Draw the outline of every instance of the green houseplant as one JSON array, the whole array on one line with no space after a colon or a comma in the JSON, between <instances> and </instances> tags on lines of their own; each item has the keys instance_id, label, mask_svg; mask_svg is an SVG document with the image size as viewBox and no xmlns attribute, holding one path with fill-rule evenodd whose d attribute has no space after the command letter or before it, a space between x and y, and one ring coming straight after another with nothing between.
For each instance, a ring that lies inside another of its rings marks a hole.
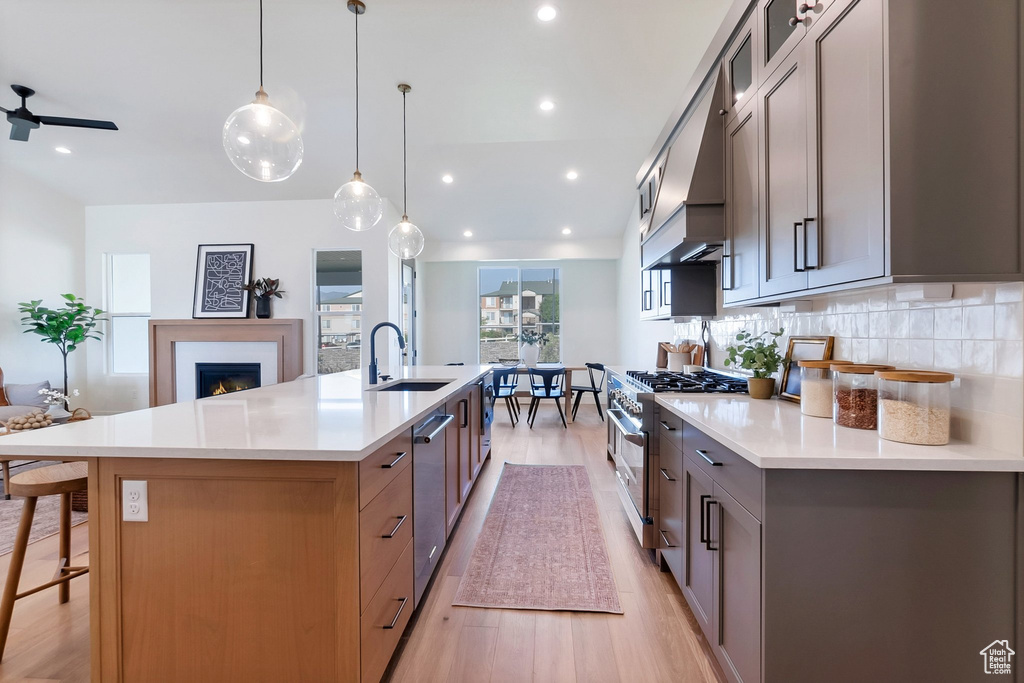
<instances>
[{"instance_id":1,"label":"green houseplant","mask_svg":"<svg viewBox=\"0 0 1024 683\"><path fill-rule=\"evenodd\" d=\"M256 305L256 317L263 319L270 318L272 313L271 304L272 297L281 298L285 290L280 290L280 279L264 278L256 280L243 288L253 294Z\"/></svg>"},{"instance_id":2,"label":"green houseplant","mask_svg":"<svg viewBox=\"0 0 1024 683\"><path fill-rule=\"evenodd\" d=\"M778 341L785 331L781 328L776 332L764 332L758 335L744 331L737 334L735 339L738 344L727 346L729 356L724 361L725 366L751 371L754 377L748 378L748 391L752 398L761 399L770 398L774 393L776 379L772 376L784 365L785 359L779 354Z\"/></svg>"},{"instance_id":3,"label":"green houseplant","mask_svg":"<svg viewBox=\"0 0 1024 683\"><path fill-rule=\"evenodd\" d=\"M518 336L518 340L523 344L522 351L522 356L524 364L528 367L535 367L538 363L540 352L540 347L546 343L547 339L547 334L531 330L525 329Z\"/></svg>"},{"instance_id":4,"label":"green houseplant","mask_svg":"<svg viewBox=\"0 0 1024 683\"><path fill-rule=\"evenodd\" d=\"M68 356L88 339L100 339L101 330L96 329L97 323L102 320L103 310L86 305L82 299L72 294L63 294L64 304L61 308L52 309L42 306L42 299L18 304L19 310L24 316L21 320L22 324L28 327L25 333L33 333L42 337L43 342L56 345L61 353L63 361L63 390L65 411L69 408L66 398L68 394Z\"/></svg>"}]
</instances>

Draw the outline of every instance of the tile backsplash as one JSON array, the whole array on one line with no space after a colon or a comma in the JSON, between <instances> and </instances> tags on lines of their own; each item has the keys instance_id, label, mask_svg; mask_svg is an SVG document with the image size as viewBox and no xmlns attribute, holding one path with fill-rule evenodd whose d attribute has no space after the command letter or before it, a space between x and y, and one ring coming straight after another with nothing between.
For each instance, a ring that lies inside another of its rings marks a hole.
<instances>
[{"instance_id":1,"label":"tile backsplash","mask_svg":"<svg viewBox=\"0 0 1024 683\"><path fill-rule=\"evenodd\" d=\"M788 336L829 335L835 336L834 358L862 362L887 363L902 368L945 370L958 375L952 391L954 438L1024 455L1024 283L976 284L955 284L951 300L902 302L897 300L898 286L875 288L855 293L815 298L808 312L789 312L775 308L730 309L711 322L711 365L721 369L727 347L741 329L756 333L783 328ZM678 338L697 340L700 335L700 322L676 323L673 331Z\"/></svg>"}]
</instances>

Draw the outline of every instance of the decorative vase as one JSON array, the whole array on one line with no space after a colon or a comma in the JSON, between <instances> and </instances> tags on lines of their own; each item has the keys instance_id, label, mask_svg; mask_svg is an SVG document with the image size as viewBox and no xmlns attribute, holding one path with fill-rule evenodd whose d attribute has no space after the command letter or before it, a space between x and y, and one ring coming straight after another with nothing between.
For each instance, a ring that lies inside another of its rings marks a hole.
<instances>
[{"instance_id":1,"label":"decorative vase","mask_svg":"<svg viewBox=\"0 0 1024 683\"><path fill-rule=\"evenodd\" d=\"M522 355L524 363L527 367L536 367L538 363L540 353L540 349L539 345L531 344L524 344L522 350Z\"/></svg>"},{"instance_id":2,"label":"decorative vase","mask_svg":"<svg viewBox=\"0 0 1024 683\"><path fill-rule=\"evenodd\" d=\"M775 378L771 377L767 378L747 378L748 394L755 399L769 399L773 396L775 388Z\"/></svg>"},{"instance_id":3,"label":"decorative vase","mask_svg":"<svg viewBox=\"0 0 1024 683\"><path fill-rule=\"evenodd\" d=\"M271 318L272 310L271 302L273 298L268 296L266 297L256 297L255 300L256 306L255 311L256 318L263 319L267 319Z\"/></svg>"}]
</instances>

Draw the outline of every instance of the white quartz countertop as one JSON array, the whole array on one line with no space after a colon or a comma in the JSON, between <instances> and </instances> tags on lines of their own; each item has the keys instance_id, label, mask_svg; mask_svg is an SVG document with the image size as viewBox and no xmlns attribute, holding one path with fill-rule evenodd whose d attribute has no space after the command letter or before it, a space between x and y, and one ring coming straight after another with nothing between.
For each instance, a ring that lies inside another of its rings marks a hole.
<instances>
[{"instance_id":1,"label":"white quartz countertop","mask_svg":"<svg viewBox=\"0 0 1024 683\"><path fill-rule=\"evenodd\" d=\"M949 471L993 471L1016 472L1024 471L1024 454L994 451L990 448L954 441L944 446L926 446L897 443L881 439L876 431L851 429L835 425L831 419L804 416L797 404L776 399L758 400L744 396L659 394L656 399L662 410L670 411L760 468Z\"/></svg>"},{"instance_id":2,"label":"white quartz countertop","mask_svg":"<svg viewBox=\"0 0 1024 683\"><path fill-rule=\"evenodd\" d=\"M359 461L404 430L409 428L461 389L490 372L491 366L417 366L405 370L387 385L404 378L448 380L444 388L428 392L367 391L366 371L354 371L301 379L236 393L125 413L0 437L0 456L23 458L128 457L318 461Z\"/></svg>"}]
</instances>

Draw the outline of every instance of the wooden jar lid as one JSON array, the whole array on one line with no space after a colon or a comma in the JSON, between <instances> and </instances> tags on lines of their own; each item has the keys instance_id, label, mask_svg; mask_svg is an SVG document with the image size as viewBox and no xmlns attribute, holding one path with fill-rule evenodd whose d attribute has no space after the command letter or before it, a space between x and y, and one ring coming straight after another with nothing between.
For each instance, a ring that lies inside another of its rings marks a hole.
<instances>
[{"instance_id":1,"label":"wooden jar lid","mask_svg":"<svg viewBox=\"0 0 1024 683\"><path fill-rule=\"evenodd\" d=\"M849 361L837 360L799 360L798 363L799 367L817 368L824 369L828 369L833 365L840 365L853 364Z\"/></svg>"},{"instance_id":2,"label":"wooden jar lid","mask_svg":"<svg viewBox=\"0 0 1024 683\"><path fill-rule=\"evenodd\" d=\"M917 383L946 383L951 382L956 378L952 373L933 371L899 370L880 370L875 373L877 377L887 380Z\"/></svg>"},{"instance_id":3,"label":"wooden jar lid","mask_svg":"<svg viewBox=\"0 0 1024 683\"><path fill-rule=\"evenodd\" d=\"M855 374L873 374L877 371L882 371L895 370L895 366L879 364L859 364L841 363L832 365L831 369L840 373Z\"/></svg>"}]
</instances>

